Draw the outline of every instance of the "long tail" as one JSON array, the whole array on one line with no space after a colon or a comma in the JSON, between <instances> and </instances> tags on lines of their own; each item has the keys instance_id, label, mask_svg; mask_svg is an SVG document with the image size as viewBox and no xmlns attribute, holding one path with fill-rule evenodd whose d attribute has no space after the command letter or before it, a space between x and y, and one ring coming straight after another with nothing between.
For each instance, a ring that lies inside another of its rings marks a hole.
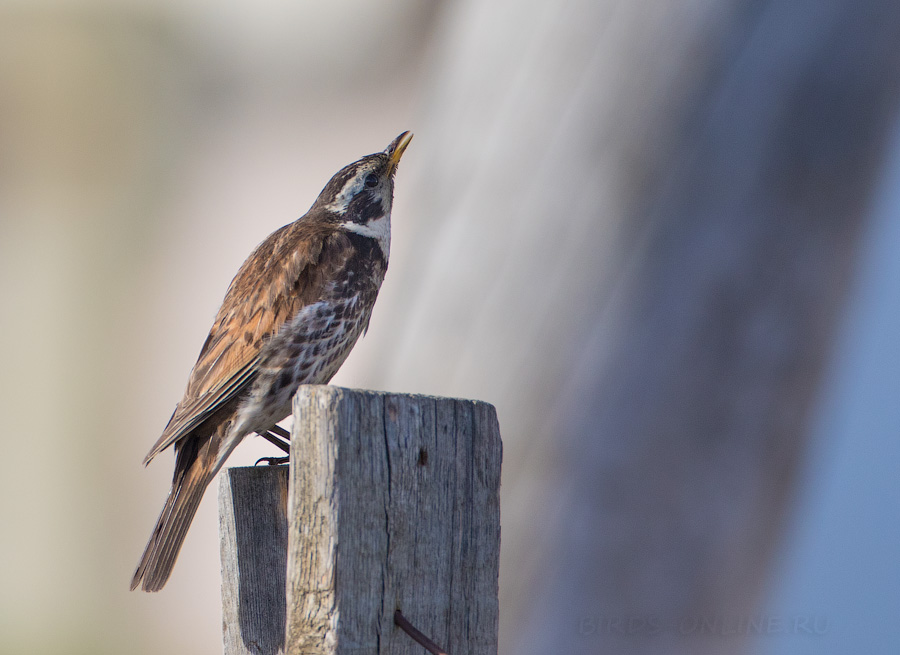
<instances>
[{"instance_id":1,"label":"long tail","mask_svg":"<svg viewBox=\"0 0 900 655\"><path fill-rule=\"evenodd\" d=\"M131 581L132 591L140 585L144 591L151 592L159 591L164 586L170 575L190 525L195 515L206 488L217 470L211 463L205 448L199 453L178 452L177 459L192 459L189 463L176 461L176 474L173 480L173 484L162 511Z\"/></svg>"}]
</instances>

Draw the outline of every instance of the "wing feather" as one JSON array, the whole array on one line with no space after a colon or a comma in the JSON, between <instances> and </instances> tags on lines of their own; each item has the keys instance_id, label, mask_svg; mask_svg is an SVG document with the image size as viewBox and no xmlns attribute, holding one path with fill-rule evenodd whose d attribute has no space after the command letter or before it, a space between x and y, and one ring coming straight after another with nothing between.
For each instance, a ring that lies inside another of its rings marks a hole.
<instances>
[{"instance_id":1,"label":"wing feather","mask_svg":"<svg viewBox=\"0 0 900 655\"><path fill-rule=\"evenodd\" d=\"M305 305L315 301L318 263L324 244L336 236L334 232L304 224L302 219L275 232L258 246L243 265L230 285L212 328L189 378L185 394L161 436L144 460L145 465L157 454L190 434L216 415L228 403L236 399L252 385L257 373L261 352L268 340Z\"/></svg>"}]
</instances>

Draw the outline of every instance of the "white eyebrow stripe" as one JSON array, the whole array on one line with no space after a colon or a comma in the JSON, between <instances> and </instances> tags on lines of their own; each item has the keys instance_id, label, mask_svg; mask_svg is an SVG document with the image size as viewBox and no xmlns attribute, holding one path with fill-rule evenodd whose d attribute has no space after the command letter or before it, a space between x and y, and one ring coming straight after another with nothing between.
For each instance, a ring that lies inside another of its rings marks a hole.
<instances>
[{"instance_id":1,"label":"white eyebrow stripe","mask_svg":"<svg viewBox=\"0 0 900 655\"><path fill-rule=\"evenodd\" d=\"M325 209L342 215L346 210L354 196L362 189L364 182L365 176L359 172L348 180L344 185L340 192L332 202L325 206Z\"/></svg>"}]
</instances>

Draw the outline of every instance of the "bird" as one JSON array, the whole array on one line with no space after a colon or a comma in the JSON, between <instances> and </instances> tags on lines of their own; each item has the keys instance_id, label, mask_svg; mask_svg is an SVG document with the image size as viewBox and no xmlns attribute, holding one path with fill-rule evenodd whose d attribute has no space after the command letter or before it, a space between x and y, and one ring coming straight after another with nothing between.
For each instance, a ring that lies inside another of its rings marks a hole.
<instances>
[{"instance_id":1,"label":"bird","mask_svg":"<svg viewBox=\"0 0 900 655\"><path fill-rule=\"evenodd\" d=\"M144 460L144 466L170 445L175 449L175 467L171 489L131 581L131 590L160 591L167 581L205 490L241 439L255 433L277 443L276 435L287 436L287 432L275 424L290 415L293 395L300 384L327 384L343 363L359 338L368 328L373 307L389 261L394 178L400 160L413 135L403 131L384 151L365 156L336 172L303 217L273 232L255 248L233 279L189 377L185 392L162 434Z\"/></svg>"}]
</instances>

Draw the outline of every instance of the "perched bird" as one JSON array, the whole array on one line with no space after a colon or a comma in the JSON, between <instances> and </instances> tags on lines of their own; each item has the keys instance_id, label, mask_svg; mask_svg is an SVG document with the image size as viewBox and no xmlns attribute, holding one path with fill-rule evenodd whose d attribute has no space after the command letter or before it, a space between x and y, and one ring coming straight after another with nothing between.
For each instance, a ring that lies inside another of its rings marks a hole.
<instances>
[{"instance_id":1,"label":"perched bird","mask_svg":"<svg viewBox=\"0 0 900 655\"><path fill-rule=\"evenodd\" d=\"M158 441L146 456L144 464L173 444L176 458L171 490L131 582L131 587L156 592L166 584L204 491L238 443L252 432L274 439L271 433L286 434L275 424L290 414L292 397L300 384L325 384L333 377L368 324L388 264L394 173L413 135L406 131L391 142L385 151L367 156L345 167L332 177L304 217L270 234L251 254L232 281L188 381L186 391Z\"/></svg>"}]
</instances>

